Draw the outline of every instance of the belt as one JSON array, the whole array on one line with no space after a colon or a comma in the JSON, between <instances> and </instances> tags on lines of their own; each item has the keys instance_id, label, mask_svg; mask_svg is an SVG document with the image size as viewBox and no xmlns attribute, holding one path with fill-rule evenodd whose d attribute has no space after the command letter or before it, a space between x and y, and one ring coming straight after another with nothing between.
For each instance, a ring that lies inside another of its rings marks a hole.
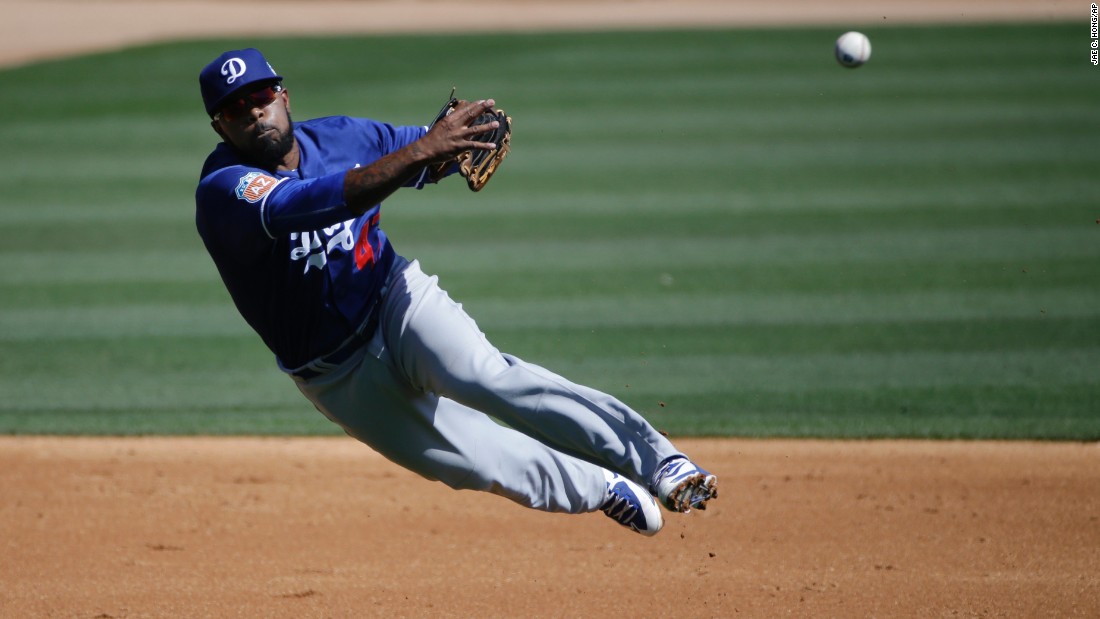
<instances>
[{"instance_id":1,"label":"belt","mask_svg":"<svg viewBox=\"0 0 1100 619\"><path fill-rule=\"evenodd\" d=\"M345 341L334 351L313 360L301 367L287 371L292 376L306 380L329 373L337 368L354 355L357 351L368 343L378 327L380 308L375 308L361 330Z\"/></svg>"}]
</instances>

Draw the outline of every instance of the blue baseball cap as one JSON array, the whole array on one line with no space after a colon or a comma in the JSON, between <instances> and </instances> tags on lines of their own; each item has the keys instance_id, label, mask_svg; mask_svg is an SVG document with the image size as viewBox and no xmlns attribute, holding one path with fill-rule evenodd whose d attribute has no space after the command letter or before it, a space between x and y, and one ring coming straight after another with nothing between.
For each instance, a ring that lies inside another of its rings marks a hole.
<instances>
[{"instance_id":1,"label":"blue baseball cap","mask_svg":"<svg viewBox=\"0 0 1100 619\"><path fill-rule=\"evenodd\" d=\"M213 116L221 104L235 92L252 84L263 81L282 80L282 76L277 74L258 49L251 48L224 52L202 70L199 77L201 92L207 114Z\"/></svg>"}]
</instances>

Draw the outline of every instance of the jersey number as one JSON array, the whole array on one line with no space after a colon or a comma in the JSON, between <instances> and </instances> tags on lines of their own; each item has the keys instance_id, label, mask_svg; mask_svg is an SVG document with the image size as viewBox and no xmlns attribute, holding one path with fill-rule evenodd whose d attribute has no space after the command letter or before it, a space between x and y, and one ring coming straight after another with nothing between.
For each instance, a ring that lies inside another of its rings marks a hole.
<instances>
[{"instance_id":1,"label":"jersey number","mask_svg":"<svg viewBox=\"0 0 1100 619\"><path fill-rule=\"evenodd\" d=\"M354 256L357 269L361 271L375 264L377 250L371 245L370 233L378 225L380 218L380 214L377 214L364 224L361 230L354 249Z\"/></svg>"}]
</instances>

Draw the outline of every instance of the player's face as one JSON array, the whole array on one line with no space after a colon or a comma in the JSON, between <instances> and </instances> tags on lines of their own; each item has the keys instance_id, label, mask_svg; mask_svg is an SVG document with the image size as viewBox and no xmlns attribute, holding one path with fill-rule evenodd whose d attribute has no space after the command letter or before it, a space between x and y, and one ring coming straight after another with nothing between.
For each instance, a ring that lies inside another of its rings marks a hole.
<instances>
[{"instance_id":1,"label":"player's face","mask_svg":"<svg viewBox=\"0 0 1100 619\"><path fill-rule=\"evenodd\" d=\"M219 108L212 122L214 129L228 142L264 168L274 168L286 163L286 156L293 150L294 142L288 92L278 84L269 84L245 92Z\"/></svg>"}]
</instances>

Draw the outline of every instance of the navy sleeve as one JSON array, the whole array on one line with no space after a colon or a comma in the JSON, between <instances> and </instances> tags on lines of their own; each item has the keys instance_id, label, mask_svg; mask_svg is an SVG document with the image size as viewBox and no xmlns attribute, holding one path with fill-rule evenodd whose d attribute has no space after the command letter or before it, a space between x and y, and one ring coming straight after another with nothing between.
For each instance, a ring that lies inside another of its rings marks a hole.
<instances>
[{"instance_id":1,"label":"navy sleeve","mask_svg":"<svg viewBox=\"0 0 1100 619\"><path fill-rule=\"evenodd\" d=\"M196 193L196 221L200 235L217 262L219 256L228 255L247 263L256 258L270 247L271 239L265 231L260 217L258 204L236 197L237 182L244 167L222 169L207 176L200 181Z\"/></svg>"},{"instance_id":2,"label":"navy sleeve","mask_svg":"<svg viewBox=\"0 0 1100 619\"><path fill-rule=\"evenodd\" d=\"M344 201L344 179L347 171L342 171L311 180L278 179L268 194L260 203L260 215L266 232L272 238L278 238L292 232L321 229L355 217Z\"/></svg>"},{"instance_id":3,"label":"navy sleeve","mask_svg":"<svg viewBox=\"0 0 1100 619\"><path fill-rule=\"evenodd\" d=\"M425 136L427 131L427 126L395 126L385 123L381 123L365 119L355 119L364 124L364 129L369 133L373 133L377 136L379 147L383 154L388 154L401 149ZM404 183L404 187L423 188L428 181L427 168L425 167L413 175Z\"/></svg>"},{"instance_id":4,"label":"navy sleeve","mask_svg":"<svg viewBox=\"0 0 1100 619\"><path fill-rule=\"evenodd\" d=\"M314 179L304 180L277 177L264 171L243 166L232 166L215 172L200 182L197 197L200 210L213 211L208 214L234 234L234 243L261 235L267 239L275 239L292 232L324 228L354 217L344 203L343 188L344 170Z\"/></svg>"}]
</instances>

